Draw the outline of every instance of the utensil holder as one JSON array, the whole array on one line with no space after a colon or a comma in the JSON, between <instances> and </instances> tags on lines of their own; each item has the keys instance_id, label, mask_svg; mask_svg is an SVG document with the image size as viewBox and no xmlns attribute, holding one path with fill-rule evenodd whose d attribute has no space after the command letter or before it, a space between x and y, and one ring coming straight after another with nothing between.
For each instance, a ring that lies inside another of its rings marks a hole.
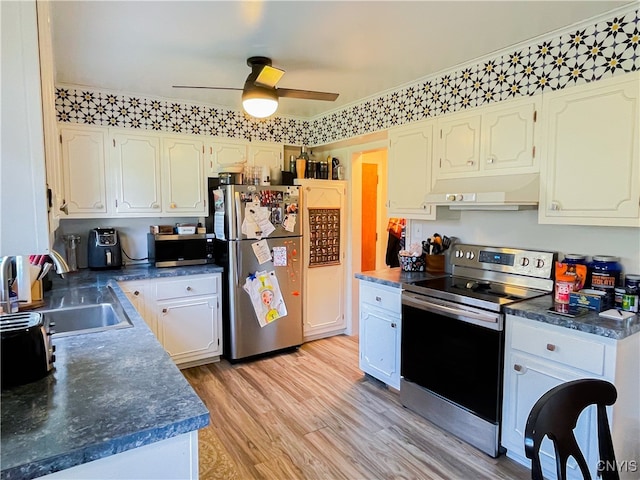
<instances>
[{"instance_id":1,"label":"utensil holder","mask_svg":"<svg viewBox=\"0 0 640 480\"><path fill-rule=\"evenodd\" d=\"M441 273L445 271L445 255L425 255L426 265L426 271L432 273Z\"/></svg>"}]
</instances>

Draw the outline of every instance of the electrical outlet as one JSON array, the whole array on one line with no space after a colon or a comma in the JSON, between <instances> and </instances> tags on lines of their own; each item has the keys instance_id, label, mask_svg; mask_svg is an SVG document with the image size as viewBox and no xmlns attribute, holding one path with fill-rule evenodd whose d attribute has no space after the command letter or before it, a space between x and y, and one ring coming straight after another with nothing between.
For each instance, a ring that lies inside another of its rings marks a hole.
<instances>
[{"instance_id":1,"label":"electrical outlet","mask_svg":"<svg viewBox=\"0 0 640 480\"><path fill-rule=\"evenodd\" d=\"M411 239L412 243L414 243L422 241L423 237L423 226L421 222L417 221L413 222L411 231L412 231Z\"/></svg>"}]
</instances>

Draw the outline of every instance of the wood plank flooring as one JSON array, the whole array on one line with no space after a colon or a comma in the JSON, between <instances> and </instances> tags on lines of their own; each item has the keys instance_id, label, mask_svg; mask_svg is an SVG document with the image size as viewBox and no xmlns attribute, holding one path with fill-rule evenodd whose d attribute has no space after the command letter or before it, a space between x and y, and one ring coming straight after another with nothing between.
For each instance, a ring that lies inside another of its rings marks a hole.
<instances>
[{"instance_id":1,"label":"wood plank flooring","mask_svg":"<svg viewBox=\"0 0 640 480\"><path fill-rule=\"evenodd\" d=\"M182 370L187 379L208 407L211 415L211 425L199 431L200 479L324 479L329 480L350 479L530 479L529 470L505 457L493 459L436 427L400 405L398 393L358 370L358 337L337 336L304 344L298 351L231 366L227 361Z\"/></svg>"}]
</instances>

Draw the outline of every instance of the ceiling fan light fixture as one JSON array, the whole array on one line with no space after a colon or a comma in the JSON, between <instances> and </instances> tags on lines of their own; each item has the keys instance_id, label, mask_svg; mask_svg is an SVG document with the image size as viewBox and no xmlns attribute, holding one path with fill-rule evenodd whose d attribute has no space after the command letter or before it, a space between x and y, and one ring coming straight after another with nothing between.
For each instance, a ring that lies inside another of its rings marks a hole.
<instances>
[{"instance_id":1,"label":"ceiling fan light fixture","mask_svg":"<svg viewBox=\"0 0 640 480\"><path fill-rule=\"evenodd\" d=\"M261 87L253 86L253 87L244 89L242 97L242 102L244 110L250 115L257 118L265 118L274 114L278 107L278 98L275 90Z\"/></svg>"}]
</instances>

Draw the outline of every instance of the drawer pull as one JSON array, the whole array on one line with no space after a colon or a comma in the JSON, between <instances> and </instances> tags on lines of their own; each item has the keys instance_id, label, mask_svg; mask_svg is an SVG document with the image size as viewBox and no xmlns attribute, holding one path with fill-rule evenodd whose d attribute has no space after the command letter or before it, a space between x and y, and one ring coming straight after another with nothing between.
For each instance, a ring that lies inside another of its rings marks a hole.
<instances>
[{"instance_id":1,"label":"drawer pull","mask_svg":"<svg viewBox=\"0 0 640 480\"><path fill-rule=\"evenodd\" d=\"M163 314L165 314L169 311L168 310L167 308L163 308L162 311Z\"/></svg>"},{"instance_id":2,"label":"drawer pull","mask_svg":"<svg viewBox=\"0 0 640 480\"><path fill-rule=\"evenodd\" d=\"M375 299L378 303L379 302L382 300L381 297L377 296L376 295Z\"/></svg>"},{"instance_id":3,"label":"drawer pull","mask_svg":"<svg viewBox=\"0 0 640 480\"><path fill-rule=\"evenodd\" d=\"M134 295L137 296L141 293L140 292L136 290L136 291L133 292Z\"/></svg>"},{"instance_id":4,"label":"drawer pull","mask_svg":"<svg viewBox=\"0 0 640 480\"><path fill-rule=\"evenodd\" d=\"M518 372L522 372L523 370L523 369L522 365L518 364L514 364L514 370Z\"/></svg>"},{"instance_id":5,"label":"drawer pull","mask_svg":"<svg viewBox=\"0 0 640 480\"><path fill-rule=\"evenodd\" d=\"M396 328L397 326L398 325L394 322L391 323L391 328Z\"/></svg>"},{"instance_id":6,"label":"drawer pull","mask_svg":"<svg viewBox=\"0 0 640 480\"><path fill-rule=\"evenodd\" d=\"M546 347L547 350L552 352L556 350L556 346L552 344L547 344Z\"/></svg>"},{"instance_id":7,"label":"drawer pull","mask_svg":"<svg viewBox=\"0 0 640 480\"><path fill-rule=\"evenodd\" d=\"M187 291L191 291L192 289L192 287L188 286L186 288Z\"/></svg>"}]
</instances>

